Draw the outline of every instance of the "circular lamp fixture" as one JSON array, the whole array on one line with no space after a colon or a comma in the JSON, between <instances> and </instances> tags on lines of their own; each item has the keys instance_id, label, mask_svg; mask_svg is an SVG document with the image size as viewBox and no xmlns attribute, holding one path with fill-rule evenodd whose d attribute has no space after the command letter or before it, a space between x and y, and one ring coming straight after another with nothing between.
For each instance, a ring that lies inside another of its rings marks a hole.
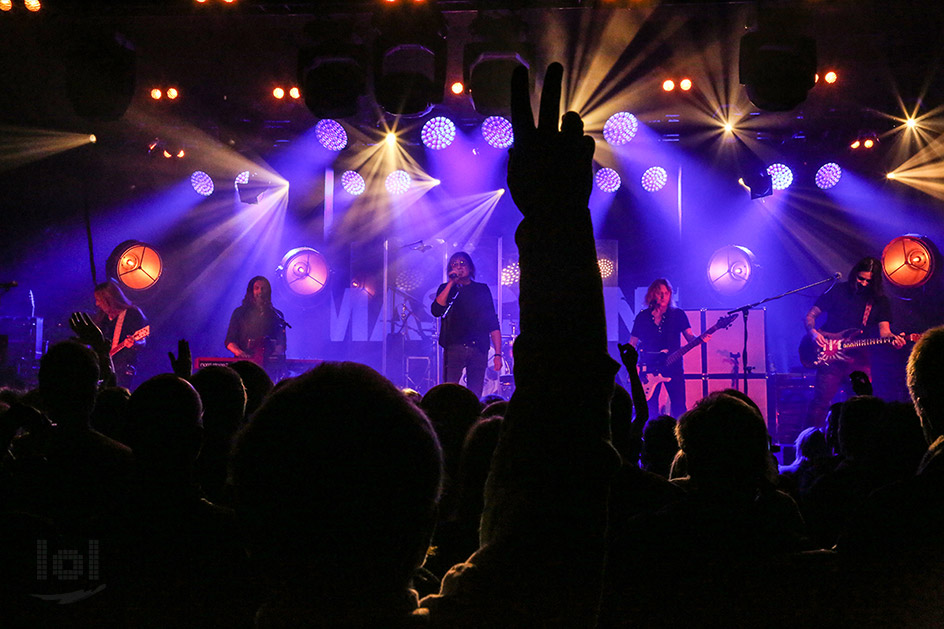
<instances>
[{"instance_id":1,"label":"circular lamp fixture","mask_svg":"<svg viewBox=\"0 0 944 629\"><path fill-rule=\"evenodd\" d=\"M750 282L756 270L756 266L753 253L745 247L733 245L729 245L721 248L713 253L709 260L707 270L708 280L714 290L723 295L733 295L745 289Z\"/></svg>"},{"instance_id":2,"label":"circular lamp fixture","mask_svg":"<svg viewBox=\"0 0 944 629\"><path fill-rule=\"evenodd\" d=\"M113 250L106 263L108 275L119 281L122 286L133 290L140 291L149 289L160 279L162 272L162 261L160 255L149 245L133 239L122 243Z\"/></svg>"},{"instance_id":3,"label":"circular lamp fixture","mask_svg":"<svg viewBox=\"0 0 944 629\"><path fill-rule=\"evenodd\" d=\"M885 277L894 285L904 288L912 288L921 286L929 280L935 271L936 249L929 239L917 234L907 234L893 239L884 249L882 255L882 266Z\"/></svg>"},{"instance_id":4,"label":"circular lamp fixture","mask_svg":"<svg viewBox=\"0 0 944 629\"><path fill-rule=\"evenodd\" d=\"M290 291L301 296L312 296L322 291L327 283L329 273L329 269L326 259L322 254L310 247L299 247L287 252L277 268L277 273L283 280Z\"/></svg>"}]
</instances>

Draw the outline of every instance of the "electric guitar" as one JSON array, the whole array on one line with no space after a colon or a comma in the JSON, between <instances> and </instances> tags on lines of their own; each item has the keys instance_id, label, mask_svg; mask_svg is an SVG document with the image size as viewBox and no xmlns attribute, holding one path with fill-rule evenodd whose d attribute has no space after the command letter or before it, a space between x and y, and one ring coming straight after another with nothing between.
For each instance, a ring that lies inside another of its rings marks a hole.
<instances>
[{"instance_id":1,"label":"electric guitar","mask_svg":"<svg viewBox=\"0 0 944 629\"><path fill-rule=\"evenodd\" d=\"M114 357L117 353L123 349L132 347L134 343L143 339L150 335L150 327L148 325L129 335L115 347L111 348L109 353L110 357Z\"/></svg>"},{"instance_id":2,"label":"electric guitar","mask_svg":"<svg viewBox=\"0 0 944 629\"><path fill-rule=\"evenodd\" d=\"M650 400L658 384L669 381L673 378L663 376L662 371L679 360L687 353L704 342L704 338L720 329L729 327L738 317L738 313L733 313L719 318L713 326L683 346L671 353L666 350L661 352L641 352L640 357L640 375L646 399Z\"/></svg>"},{"instance_id":3,"label":"electric guitar","mask_svg":"<svg viewBox=\"0 0 944 629\"><path fill-rule=\"evenodd\" d=\"M820 332L826 339L826 344L823 348L807 334L803 336L798 348L801 362L804 367L810 368L850 361L856 356L848 351L865 347L894 343L895 337L879 337L855 338L863 332L855 328L850 328L838 333ZM906 341L913 342L920 338L921 334L909 334L904 336Z\"/></svg>"}]
</instances>

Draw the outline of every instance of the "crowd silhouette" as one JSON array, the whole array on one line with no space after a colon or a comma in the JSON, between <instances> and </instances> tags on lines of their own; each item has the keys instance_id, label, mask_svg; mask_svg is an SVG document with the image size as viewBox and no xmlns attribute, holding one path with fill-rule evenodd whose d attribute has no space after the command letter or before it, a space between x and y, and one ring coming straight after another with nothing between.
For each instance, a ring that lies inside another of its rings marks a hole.
<instances>
[{"instance_id":1,"label":"crowd silhouette","mask_svg":"<svg viewBox=\"0 0 944 629\"><path fill-rule=\"evenodd\" d=\"M0 470L0 619L3 626L518 627L893 625L940 626L944 621L944 327L927 330L912 350L906 373L913 404L887 403L871 394L870 383L853 373L857 395L831 408L828 427L811 427L797 437L796 460L778 469L762 414L751 398L735 389L712 393L679 417L650 417L631 345L619 346L630 389L615 384L620 364L607 353L603 293L588 206L594 145L576 112L559 112L563 68L555 62L547 68L535 123L526 68L516 69L511 84L515 144L509 155L507 186L523 217L515 235L520 258L520 330L515 346L515 391L510 400L480 400L457 384L438 385L424 395L399 389L367 365L329 362L277 385L250 361L192 371L189 346L182 340L167 370L130 391L115 386L107 343L93 321L78 312L70 321L78 340L56 344L43 356L36 391L0 391L0 435L6 450Z\"/></svg>"}]
</instances>

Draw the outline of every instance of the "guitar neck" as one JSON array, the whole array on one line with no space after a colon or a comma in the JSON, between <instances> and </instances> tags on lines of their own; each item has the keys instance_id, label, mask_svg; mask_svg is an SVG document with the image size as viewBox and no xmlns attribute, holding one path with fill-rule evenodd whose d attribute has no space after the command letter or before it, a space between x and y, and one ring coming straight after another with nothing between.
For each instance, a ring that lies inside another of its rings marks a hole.
<instances>
[{"instance_id":1,"label":"guitar neck","mask_svg":"<svg viewBox=\"0 0 944 629\"><path fill-rule=\"evenodd\" d=\"M718 326L714 326L683 346L674 352L668 355L665 361L665 365L670 365L678 360L687 353L704 342L704 337L715 332Z\"/></svg>"},{"instance_id":2,"label":"guitar neck","mask_svg":"<svg viewBox=\"0 0 944 629\"><path fill-rule=\"evenodd\" d=\"M844 349L851 349L892 343L895 339L892 337L881 337L877 338L868 338L841 342Z\"/></svg>"}]
</instances>

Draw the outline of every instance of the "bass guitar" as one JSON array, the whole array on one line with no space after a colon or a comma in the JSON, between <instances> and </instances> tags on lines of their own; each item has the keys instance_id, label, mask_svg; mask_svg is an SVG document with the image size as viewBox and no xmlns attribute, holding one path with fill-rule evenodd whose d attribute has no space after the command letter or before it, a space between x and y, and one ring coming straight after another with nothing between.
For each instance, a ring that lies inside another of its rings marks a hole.
<instances>
[{"instance_id":1,"label":"bass guitar","mask_svg":"<svg viewBox=\"0 0 944 629\"><path fill-rule=\"evenodd\" d=\"M803 367L811 368L851 361L856 356L849 351L861 348L894 343L895 337L877 337L856 338L863 333L860 329L850 328L839 333L819 332L826 338L826 346L821 346L807 334L802 337L798 350ZM920 334L903 335L906 341L913 342L920 338Z\"/></svg>"},{"instance_id":2,"label":"bass guitar","mask_svg":"<svg viewBox=\"0 0 944 629\"><path fill-rule=\"evenodd\" d=\"M672 378L663 376L663 370L675 363L687 353L704 342L704 338L720 329L729 327L738 317L738 313L733 313L719 318L713 326L683 346L671 353L667 351L659 352L644 352L640 354L640 375L646 399L650 400L659 383L671 381Z\"/></svg>"},{"instance_id":3,"label":"bass guitar","mask_svg":"<svg viewBox=\"0 0 944 629\"><path fill-rule=\"evenodd\" d=\"M109 353L110 357L114 357L121 350L132 347L135 343L149 336L150 328L148 325L127 336L126 338L114 347L110 349Z\"/></svg>"}]
</instances>

